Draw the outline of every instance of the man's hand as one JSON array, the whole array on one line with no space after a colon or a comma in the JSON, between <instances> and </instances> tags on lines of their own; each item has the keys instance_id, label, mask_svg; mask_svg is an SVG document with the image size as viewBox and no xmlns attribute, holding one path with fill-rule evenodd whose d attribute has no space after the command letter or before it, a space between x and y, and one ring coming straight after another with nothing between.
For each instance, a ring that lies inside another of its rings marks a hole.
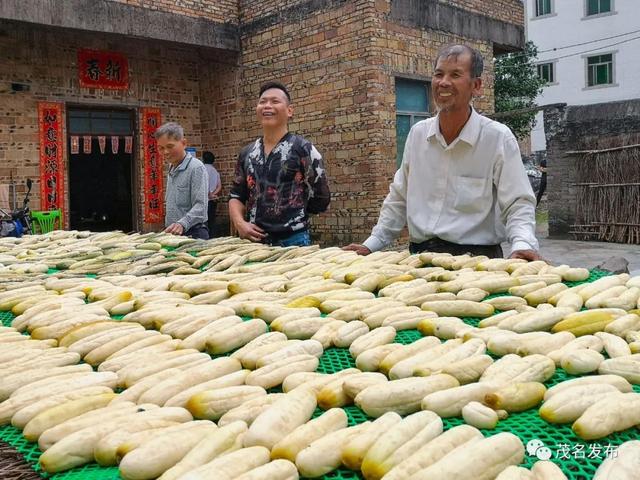
<instances>
[{"instance_id":1,"label":"man's hand","mask_svg":"<svg viewBox=\"0 0 640 480\"><path fill-rule=\"evenodd\" d=\"M516 250L511 253L510 258L519 259L523 259L529 261L543 260L537 251L529 249L527 250Z\"/></svg>"},{"instance_id":2,"label":"man's hand","mask_svg":"<svg viewBox=\"0 0 640 480\"><path fill-rule=\"evenodd\" d=\"M174 223L170 225L164 230L164 232L176 235L183 235L184 231L184 229L182 225L178 223Z\"/></svg>"},{"instance_id":3,"label":"man's hand","mask_svg":"<svg viewBox=\"0 0 640 480\"><path fill-rule=\"evenodd\" d=\"M359 255L365 256L371 254L371 250L367 247L361 244L357 244L353 243L342 248L343 250L354 251Z\"/></svg>"},{"instance_id":4,"label":"man's hand","mask_svg":"<svg viewBox=\"0 0 640 480\"><path fill-rule=\"evenodd\" d=\"M218 198L219 198L217 194L213 192L210 192L208 195L208 199L213 201L214 200L218 200Z\"/></svg>"},{"instance_id":5,"label":"man's hand","mask_svg":"<svg viewBox=\"0 0 640 480\"><path fill-rule=\"evenodd\" d=\"M236 227L238 231L239 236L244 239L248 239L254 242L261 242L266 235L263 229L252 223L244 221L237 223Z\"/></svg>"}]
</instances>

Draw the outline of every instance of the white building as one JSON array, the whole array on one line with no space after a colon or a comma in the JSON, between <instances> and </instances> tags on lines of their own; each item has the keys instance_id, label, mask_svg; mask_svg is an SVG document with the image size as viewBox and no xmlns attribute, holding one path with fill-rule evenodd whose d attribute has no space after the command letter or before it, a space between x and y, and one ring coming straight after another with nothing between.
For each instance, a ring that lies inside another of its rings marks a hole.
<instances>
[{"instance_id":1,"label":"white building","mask_svg":"<svg viewBox=\"0 0 640 480\"><path fill-rule=\"evenodd\" d=\"M525 0L526 37L538 47L538 73L549 81L537 101L539 105L565 102L569 105L582 105L640 98L640 0ZM537 122L532 134L532 151L546 150L542 112L536 117Z\"/></svg>"}]
</instances>

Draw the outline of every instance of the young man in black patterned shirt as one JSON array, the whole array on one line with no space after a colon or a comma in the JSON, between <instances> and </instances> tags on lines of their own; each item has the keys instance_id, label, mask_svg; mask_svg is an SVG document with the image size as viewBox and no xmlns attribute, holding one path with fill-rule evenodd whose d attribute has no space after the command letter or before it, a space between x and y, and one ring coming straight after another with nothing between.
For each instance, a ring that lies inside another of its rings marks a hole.
<instances>
[{"instance_id":1,"label":"young man in black patterned shirt","mask_svg":"<svg viewBox=\"0 0 640 480\"><path fill-rule=\"evenodd\" d=\"M330 195L326 174L321 155L311 142L288 131L288 120L292 117L293 109L289 93L284 85L278 82L268 82L261 87L256 111L258 122L262 125L263 136L243 148L238 158L233 185L230 192L229 209L230 218L241 237L252 241L284 246L304 246L310 244L309 225L309 215L323 212L329 207Z\"/></svg>"}]
</instances>

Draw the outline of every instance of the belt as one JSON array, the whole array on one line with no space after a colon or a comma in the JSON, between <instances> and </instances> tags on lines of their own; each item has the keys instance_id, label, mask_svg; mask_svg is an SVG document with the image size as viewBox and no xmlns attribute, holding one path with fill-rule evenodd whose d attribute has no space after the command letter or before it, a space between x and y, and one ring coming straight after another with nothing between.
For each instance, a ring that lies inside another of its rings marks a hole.
<instances>
[{"instance_id":1,"label":"belt","mask_svg":"<svg viewBox=\"0 0 640 480\"><path fill-rule=\"evenodd\" d=\"M193 229L202 227L206 227L206 226L203 222L195 224L186 231L189 231Z\"/></svg>"},{"instance_id":2,"label":"belt","mask_svg":"<svg viewBox=\"0 0 640 480\"><path fill-rule=\"evenodd\" d=\"M501 256L501 248L499 244L491 245L458 244L435 237L419 243L411 242L410 245L410 249L411 253L418 253L426 251L431 251L445 253L451 253L455 255L470 253L476 255L480 254L490 256Z\"/></svg>"}]
</instances>

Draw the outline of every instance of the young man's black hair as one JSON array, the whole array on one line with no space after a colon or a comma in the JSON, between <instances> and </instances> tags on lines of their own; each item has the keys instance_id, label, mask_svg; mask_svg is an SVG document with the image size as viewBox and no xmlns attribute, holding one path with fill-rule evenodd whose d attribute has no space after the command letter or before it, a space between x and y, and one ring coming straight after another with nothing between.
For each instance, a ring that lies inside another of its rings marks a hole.
<instances>
[{"instance_id":1,"label":"young man's black hair","mask_svg":"<svg viewBox=\"0 0 640 480\"><path fill-rule=\"evenodd\" d=\"M213 153L209 151L204 151L202 156L202 160L204 164L209 164L213 165L215 161L215 157Z\"/></svg>"},{"instance_id":2,"label":"young man's black hair","mask_svg":"<svg viewBox=\"0 0 640 480\"><path fill-rule=\"evenodd\" d=\"M259 98L266 90L273 89L278 89L284 92L285 96L286 96L288 101L291 102L291 97L285 85L280 82L276 81L269 81L262 85L259 92Z\"/></svg>"}]
</instances>

